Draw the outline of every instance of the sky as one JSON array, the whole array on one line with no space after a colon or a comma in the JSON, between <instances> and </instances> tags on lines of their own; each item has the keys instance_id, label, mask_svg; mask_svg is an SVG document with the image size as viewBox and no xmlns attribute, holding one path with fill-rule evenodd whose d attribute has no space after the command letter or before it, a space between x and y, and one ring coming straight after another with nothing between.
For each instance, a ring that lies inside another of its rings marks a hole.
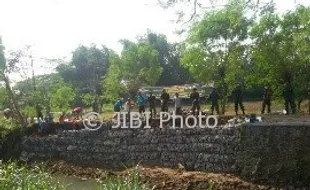
<instances>
[{"instance_id":1,"label":"sky","mask_svg":"<svg viewBox=\"0 0 310 190\"><path fill-rule=\"evenodd\" d=\"M94 43L99 45L103 44L110 48L120 53L122 46L118 43L120 39L125 39L133 40L137 37L135 36L145 34L148 28L155 32L165 34L170 42L179 41L180 37L174 34L175 25L170 21L176 18L173 10L165 10L157 5L157 0L0 0L0 35L7 50L13 50L21 49L26 45L32 45L32 54L36 59L34 64L36 68L34 74L39 74L49 70L48 65L38 59L43 57L52 58L71 58L71 52L80 44L87 45ZM278 11L281 12L291 9L298 3L310 5L309 0L274 0L277 6Z\"/></svg>"}]
</instances>

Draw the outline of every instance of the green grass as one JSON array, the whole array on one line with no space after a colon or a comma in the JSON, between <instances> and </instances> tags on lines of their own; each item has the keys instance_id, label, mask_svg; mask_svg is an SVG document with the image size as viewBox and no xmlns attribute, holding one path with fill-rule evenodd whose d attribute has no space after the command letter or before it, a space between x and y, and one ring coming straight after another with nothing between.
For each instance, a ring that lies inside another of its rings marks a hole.
<instances>
[{"instance_id":1,"label":"green grass","mask_svg":"<svg viewBox=\"0 0 310 190\"><path fill-rule=\"evenodd\" d=\"M66 186L62 185L54 180L53 179L50 174L46 173L43 166L36 166L32 168L28 168L28 167L23 165L19 165L15 162L7 162L0 165L0 189L3 190L62 190L66 189Z\"/></svg>"},{"instance_id":2,"label":"green grass","mask_svg":"<svg viewBox=\"0 0 310 190\"><path fill-rule=\"evenodd\" d=\"M151 190L155 188L150 188L145 184L144 184L140 181L140 177L138 171L137 173L137 168L128 171L125 176L119 176L111 177L105 180L98 185L97 186L97 190Z\"/></svg>"},{"instance_id":3,"label":"green grass","mask_svg":"<svg viewBox=\"0 0 310 190\"><path fill-rule=\"evenodd\" d=\"M70 184L61 183L54 178L49 173L45 171L45 168L43 164L36 165L31 167L26 165L20 164L16 162L6 162L0 164L0 190L63 190L68 189ZM96 187L97 190L152 190L147 185L142 183L139 176L138 172L134 169L135 170L130 170L124 175L118 175L114 177L110 177L99 183Z\"/></svg>"}]
</instances>

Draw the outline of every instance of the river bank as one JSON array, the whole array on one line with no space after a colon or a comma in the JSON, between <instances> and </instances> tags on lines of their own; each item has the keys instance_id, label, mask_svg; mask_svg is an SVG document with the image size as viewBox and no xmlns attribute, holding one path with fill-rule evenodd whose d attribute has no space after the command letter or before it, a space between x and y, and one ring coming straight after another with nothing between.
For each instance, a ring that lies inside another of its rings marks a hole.
<instances>
[{"instance_id":1,"label":"river bank","mask_svg":"<svg viewBox=\"0 0 310 190\"><path fill-rule=\"evenodd\" d=\"M296 188L286 187L284 188L265 185L254 184L250 182L245 181L237 176L232 174L223 174L199 172L185 171L181 165L179 169L173 169L158 167L148 167L138 166L134 168L129 168L122 171L113 171L70 164L63 161L50 161L46 163L48 168L48 172L55 176L63 182L70 182L77 183L70 187L79 187L83 190L84 187L90 189L92 185L94 188L97 181L104 181L107 179L115 177L125 177L133 170L138 173L141 182L145 184L149 187L155 190L199 190L203 189L222 190L263 190L271 189L275 190L294 189L298 189Z\"/></svg>"}]
</instances>

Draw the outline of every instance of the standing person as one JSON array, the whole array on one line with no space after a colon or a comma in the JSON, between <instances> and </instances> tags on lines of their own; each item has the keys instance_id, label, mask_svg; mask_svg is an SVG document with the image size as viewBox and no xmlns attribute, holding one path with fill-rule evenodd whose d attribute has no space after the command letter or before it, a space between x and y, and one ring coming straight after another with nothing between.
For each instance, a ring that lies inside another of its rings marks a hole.
<instances>
[{"instance_id":1,"label":"standing person","mask_svg":"<svg viewBox=\"0 0 310 190\"><path fill-rule=\"evenodd\" d=\"M217 114L219 115L219 111L218 98L218 93L216 89L217 88L212 88L212 91L210 95L209 94L209 99L211 99L211 104L212 102L211 107L212 116L214 113L214 109L215 109Z\"/></svg>"},{"instance_id":2,"label":"standing person","mask_svg":"<svg viewBox=\"0 0 310 190\"><path fill-rule=\"evenodd\" d=\"M138 104L139 113L141 114L145 112L145 99L142 95L141 92L138 92L137 100L136 101L137 106Z\"/></svg>"},{"instance_id":3,"label":"standing person","mask_svg":"<svg viewBox=\"0 0 310 190\"><path fill-rule=\"evenodd\" d=\"M44 120L48 123L53 122L54 119L52 114L48 111L47 110L46 115Z\"/></svg>"},{"instance_id":4,"label":"standing person","mask_svg":"<svg viewBox=\"0 0 310 190\"><path fill-rule=\"evenodd\" d=\"M39 119L43 120L42 108L38 103L36 106L37 119L39 122Z\"/></svg>"},{"instance_id":5,"label":"standing person","mask_svg":"<svg viewBox=\"0 0 310 190\"><path fill-rule=\"evenodd\" d=\"M243 93L240 85L237 85L237 86L234 91L234 93L233 91L234 96L235 112L237 116L238 114L238 108L240 105L240 107L242 111L243 115L245 115L245 112L243 104Z\"/></svg>"},{"instance_id":6,"label":"standing person","mask_svg":"<svg viewBox=\"0 0 310 190\"><path fill-rule=\"evenodd\" d=\"M292 88L291 84L286 82L284 85L283 95L285 103L285 108L286 114L289 114L290 113L290 109L292 110L292 114L295 114L296 112L296 108L295 104L293 88Z\"/></svg>"},{"instance_id":7,"label":"standing person","mask_svg":"<svg viewBox=\"0 0 310 190\"><path fill-rule=\"evenodd\" d=\"M152 93L151 91L150 94L150 95L148 99L150 110L151 114L151 118L153 118L153 115L155 119L156 117L156 98Z\"/></svg>"},{"instance_id":8,"label":"standing person","mask_svg":"<svg viewBox=\"0 0 310 190\"><path fill-rule=\"evenodd\" d=\"M164 88L161 95L161 111L164 112L168 112L168 101L170 100L170 96L166 91Z\"/></svg>"},{"instance_id":9,"label":"standing person","mask_svg":"<svg viewBox=\"0 0 310 190\"><path fill-rule=\"evenodd\" d=\"M262 108L261 114L264 114L266 106L267 106L267 113L269 114L271 111L271 89L270 85L267 85L264 89L264 93L263 97Z\"/></svg>"},{"instance_id":10,"label":"standing person","mask_svg":"<svg viewBox=\"0 0 310 190\"><path fill-rule=\"evenodd\" d=\"M308 105L308 113L310 116L310 84L307 91Z\"/></svg>"},{"instance_id":11,"label":"standing person","mask_svg":"<svg viewBox=\"0 0 310 190\"><path fill-rule=\"evenodd\" d=\"M130 121L130 117L131 109L132 108L134 104L131 103L131 99L129 98L128 98L125 104L125 111L127 114L126 120L129 121Z\"/></svg>"},{"instance_id":12,"label":"standing person","mask_svg":"<svg viewBox=\"0 0 310 190\"><path fill-rule=\"evenodd\" d=\"M179 93L175 93L174 101L175 105L175 111L176 115L181 115L182 114L181 105L181 98L179 97Z\"/></svg>"},{"instance_id":13,"label":"standing person","mask_svg":"<svg viewBox=\"0 0 310 190\"><path fill-rule=\"evenodd\" d=\"M199 93L198 93L196 88L193 88L193 92L190 94L190 98L193 100L192 103L192 112L194 116L196 109L197 111L197 115L199 114L200 108L200 98Z\"/></svg>"},{"instance_id":14,"label":"standing person","mask_svg":"<svg viewBox=\"0 0 310 190\"><path fill-rule=\"evenodd\" d=\"M123 100L124 99L119 99L119 101L118 99L114 105L114 112L120 112L122 108L123 110L123 107L122 107L124 103Z\"/></svg>"}]
</instances>

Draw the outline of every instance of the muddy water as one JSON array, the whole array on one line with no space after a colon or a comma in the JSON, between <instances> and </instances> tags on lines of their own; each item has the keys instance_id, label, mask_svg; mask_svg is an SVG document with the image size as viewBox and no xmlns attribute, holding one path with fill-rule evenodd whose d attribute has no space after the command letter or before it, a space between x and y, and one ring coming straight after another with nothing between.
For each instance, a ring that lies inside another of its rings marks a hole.
<instances>
[{"instance_id":1,"label":"muddy water","mask_svg":"<svg viewBox=\"0 0 310 190\"><path fill-rule=\"evenodd\" d=\"M66 185L68 186L67 190L98 190L97 185L98 183L94 180L89 179L85 180L82 180L78 178L74 177L59 175L58 176L54 176L54 179L60 182L61 184Z\"/></svg>"}]
</instances>

